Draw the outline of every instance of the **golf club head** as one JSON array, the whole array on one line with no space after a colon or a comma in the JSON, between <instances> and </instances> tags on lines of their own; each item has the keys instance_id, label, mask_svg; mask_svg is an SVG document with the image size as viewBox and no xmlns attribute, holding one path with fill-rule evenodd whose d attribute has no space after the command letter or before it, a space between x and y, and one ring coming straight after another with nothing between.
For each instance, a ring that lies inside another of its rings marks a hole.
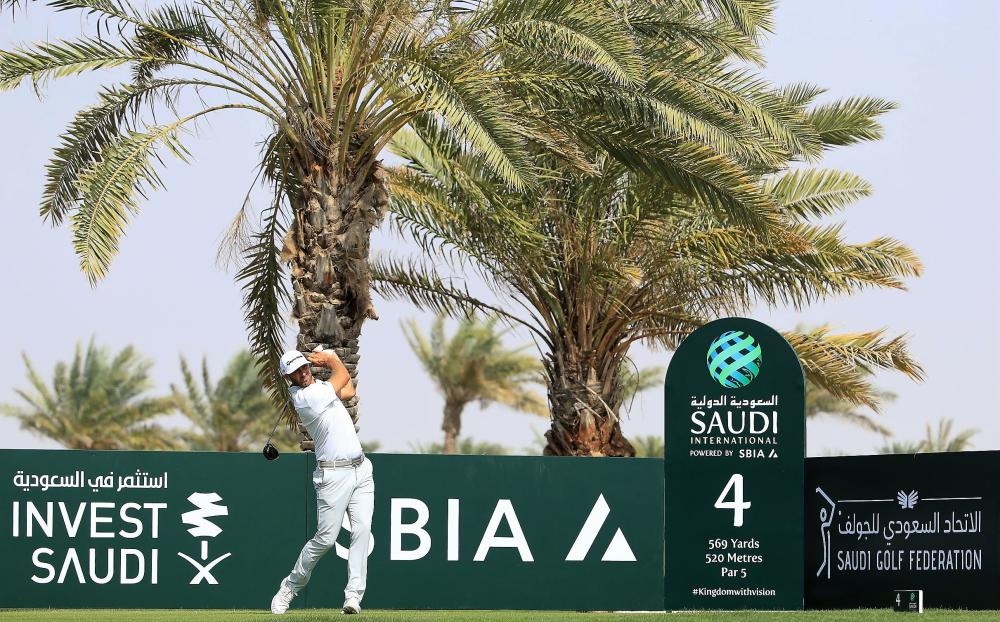
<instances>
[{"instance_id":1,"label":"golf club head","mask_svg":"<svg viewBox=\"0 0 1000 622\"><path fill-rule=\"evenodd\" d=\"M278 449L274 445L269 442L267 442L263 448L262 453L266 460L271 461L278 459L279 455L280 455Z\"/></svg>"}]
</instances>

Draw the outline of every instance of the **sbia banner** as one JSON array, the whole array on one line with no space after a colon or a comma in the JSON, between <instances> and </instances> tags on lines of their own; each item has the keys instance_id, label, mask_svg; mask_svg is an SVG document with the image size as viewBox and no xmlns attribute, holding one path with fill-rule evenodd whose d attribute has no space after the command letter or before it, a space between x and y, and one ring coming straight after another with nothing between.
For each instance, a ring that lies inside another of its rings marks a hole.
<instances>
[{"instance_id":1,"label":"sbia banner","mask_svg":"<svg viewBox=\"0 0 1000 622\"><path fill-rule=\"evenodd\" d=\"M674 353L668 368L665 391L665 609L801 609L803 605L803 560L804 383L802 370L794 351L778 332L759 322L739 317L714 321L693 332Z\"/></svg>"},{"instance_id":2,"label":"sbia banner","mask_svg":"<svg viewBox=\"0 0 1000 622\"><path fill-rule=\"evenodd\" d=\"M662 472L659 460L518 457L377 455L374 462L376 487L375 534L369 558L369 585L365 600L373 607L401 608L619 610L648 610L662 607ZM315 584L342 586L346 578L344 563L321 563L312 577ZM307 595L308 606L335 607L342 603L341 591L316 588ZM275 564L291 567L298 549L274 556ZM349 534L342 532L340 542L346 547Z\"/></svg>"},{"instance_id":3,"label":"sbia banner","mask_svg":"<svg viewBox=\"0 0 1000 622\"><path fill-rule=\"evenodd\" d=\"M0 528L5 562L0 583L0 607L220 608L267 609L274 592L315 530L315 496L312 486L313 455L287 454L269 463L256 454L0 450ZM376 505L369 551L369 578L364 607L408 609L659 609L662 605L662 472L658 460L396 455L371 455L376 481ZM296 598L292 607L338 608L342 604L350 526L347 518L336 546L319 564L307 589Z\"/></svg>"}]
</instances>

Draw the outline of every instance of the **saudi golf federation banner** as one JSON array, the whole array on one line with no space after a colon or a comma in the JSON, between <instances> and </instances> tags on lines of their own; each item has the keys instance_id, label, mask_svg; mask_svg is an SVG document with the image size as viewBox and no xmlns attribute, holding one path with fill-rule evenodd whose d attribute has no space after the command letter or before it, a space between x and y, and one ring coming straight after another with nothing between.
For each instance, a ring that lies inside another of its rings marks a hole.
<instances>
[{"instance_id":1,"label":"saudi golf federation banner","mask_svg":"<svg viewBox=\"0 0 1000 622\"><path fill-rule=\"evenodd\" d=\"M887 608L896 590L922 590L925 607L964 609L1000 609L1000 452L962 452L958 453L852 456L809 459L806 486L806 605L810 608Z\"/></svg>"},{"instance_id":2,"label":"saudi golf federation banner","mask_svg":"<svg viewBox=\"0 0 1000 622\"><path fill-rule=\"evenodd\" d=\"M805 431L803 372L795 353L781 335L763 323L743 318L728 318L712 322L690 334L671 358L665 386L665 609L801 609L803 605L803 494Z\"/></svg>"},{"instance_id":3,"label":"saudi golf federation banner","mask_svg":"<svg viewBox=\"0 0 1000 622\"><path fill-rule=\"evenodd\" d=\"M33 451L0 449L0 542L4 563L0 571L0 608L231 608L267 610L275 590L316 528L315 494L311 475L315 465L313 454L285 454L272 463L255 453ZM364 607L412 609L656 609L662 605L662 471L659 460L373 454L376 497ZM350 527L347 518L336 545L320 562L308 587L293 600L291 610L314 607L338 608L342 605Z\"/></svg>"}]
</instances>

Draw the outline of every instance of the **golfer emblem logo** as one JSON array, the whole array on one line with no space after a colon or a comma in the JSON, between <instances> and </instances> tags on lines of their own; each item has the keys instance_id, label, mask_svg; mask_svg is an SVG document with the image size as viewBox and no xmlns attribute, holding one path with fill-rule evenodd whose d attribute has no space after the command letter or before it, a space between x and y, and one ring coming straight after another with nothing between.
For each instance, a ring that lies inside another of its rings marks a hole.
<instances>
[{"instance_id":1,"label":"golfer emblem logo","mask_svg":"<svg viewBox=\"0 0 1000 622\"><path fill-rule=\"evenodd\" d=\"M199 538L216 538L223 530L208 519L219 516L228 516L228 508L224 505L218 505L217 502L222 501L222 496L214 493L193 493L187 498L197 509L183 513L181 517L183 523L192 526L186 530L193 536ZM214 586L219 583L212 573L213 568L232 554L228 552L209 561L209 539L202 539L200 543L200 561L180 552L179 556L189 562L197 572L189 584L200 584L203 580Z\"/></svg>"},{"instance_id":2,"label":"golfer emblem logo","mask_svg":"<svg viewBox=\"0 0 1000 622\"><path fill-rule=\"evenodd\" d=\"M757 377L760 371L762 359L762 351L760 346L752 335L741 331L727 331L714 340L708 349L707 358L707 364L711 377L724 387L732 389L745 387Z\"/></svg>"}]
</instances>

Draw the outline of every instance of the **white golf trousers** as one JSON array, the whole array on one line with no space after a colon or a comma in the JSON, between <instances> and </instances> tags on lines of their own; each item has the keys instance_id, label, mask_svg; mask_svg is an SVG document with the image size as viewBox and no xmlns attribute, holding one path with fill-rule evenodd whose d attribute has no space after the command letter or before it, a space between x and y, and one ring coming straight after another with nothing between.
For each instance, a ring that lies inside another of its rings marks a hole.
<instances>
[{"instance_id":1,"label":"white golf trousers","mask_svg":"<svg viewBox=\"0 0 1000 622\"><path fill-rule=\"evenodd\" d=\"M314 537L304 545L292 571L286 579L287 584L297 593L308 583L315 565L334 546L346 512L351 526L351 534L348 558L348 579L345 591L345 599L353 597L361 601L366 588L367 558L374 504L374 485L372 463L366 458L359 467L317 468L313 477L317 498L317 531Z\"/></svg>"}]
</instances>

